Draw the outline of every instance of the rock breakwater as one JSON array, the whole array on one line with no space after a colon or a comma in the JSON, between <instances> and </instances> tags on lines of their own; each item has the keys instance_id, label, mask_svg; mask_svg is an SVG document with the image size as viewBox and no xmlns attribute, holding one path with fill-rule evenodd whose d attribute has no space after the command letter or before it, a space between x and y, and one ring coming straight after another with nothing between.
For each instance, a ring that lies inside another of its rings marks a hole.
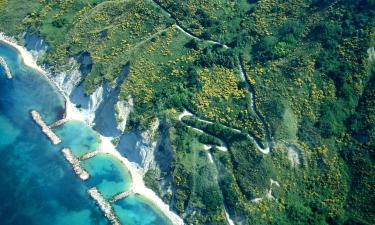
<instances>
[{"instance_id":1,"label":"rock breakwater","mask_svg":"<svg viewBox=\"0 0 375 225\"><path fill-rule=\"evenodd\" d=\"M89 177L88 171L87 173L81 166L80 162L72 153L69 148L64 148L63 150L62 148L62 152L67 161L72 165L74 171L80 178L80 179L85 181L85 180L89 179L90 175Z\"/></svg>"},{"instance_id":2,"label":"rock breakwater","mask_svg":"<svg viewBox=\"0 0 375 225\"><path fill-rule=\"evenodd\" d=\"M87 191L90 196L90 197L94 199L101 210L105 216L110 222L113 225L120 225L120 224L119 220L115 214L113 209L110 203L106 201L104 197L102 195L97 189L95 186Z\"/></svg>"},{"instance_id":3,"label":"rock breakwater","mask_svg":"<svg viewBox=\"0 0 375 225\"><path fill-rule=\"evenodd\" d=\"M13 79L12 75L8 66L5 60L1 57L0 58L0 64L3 68L8 79Z\"/></svg>"},{"instance_id":4,"label":"rock breakwater","mask_svg":"<svg viewBox=\"0 0 375 225\"><path fill-rule=\"evenodd\" d=\"M49 126L46 125L46 124L39 113L35 110L32 110L31 113L33 120L41 127L42 131L51 141L54 145L61 143L61 141L59 137L51 130Z\"/></svg>"}]
</instances>

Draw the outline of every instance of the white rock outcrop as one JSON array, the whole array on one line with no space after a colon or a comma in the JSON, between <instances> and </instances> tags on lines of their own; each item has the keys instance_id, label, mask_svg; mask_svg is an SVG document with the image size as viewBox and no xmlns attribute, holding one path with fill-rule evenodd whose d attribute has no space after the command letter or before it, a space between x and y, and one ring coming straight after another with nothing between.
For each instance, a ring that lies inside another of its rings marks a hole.
<instances>
[{"instance_id":1,"label":"white rock outcrop","mask_svg":"<svg viewBox=\"0 0 375 225\"><path fill-rule=\"evenodd\" d=\"M139 153L141 157L141 166L143 169L145 174L149 168L150 168L154 161L154 153L157 145L157 141L155 141L155 136L160 124L160 122L158 118L156 118L153 122L148 130L141 133L141 139L137 142L136 146L136 150L140 152Z\"/></svg>"},{"instance_id":2,"label":"white rock outcrop","mask_svg":"<svg viewBox=\"0 0 375 225\"><path fill-rule=\"evenodd\" d=\"M126 100L117 102L115 108L116 106L116 117L118 121L117 122L117 129L121 131L123 133L125 130L127 123L128 118L134 104L133 98L130 96L128 96Z\"/></svg>"}]
</instances>

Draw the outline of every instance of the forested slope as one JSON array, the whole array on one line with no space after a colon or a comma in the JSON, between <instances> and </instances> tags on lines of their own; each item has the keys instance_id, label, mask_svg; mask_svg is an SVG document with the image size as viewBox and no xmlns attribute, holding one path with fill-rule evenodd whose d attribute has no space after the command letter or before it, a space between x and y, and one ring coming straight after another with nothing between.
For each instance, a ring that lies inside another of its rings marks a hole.
<instances>
[{"instance_id":1,"label":"forested slope","mask_svg":"<svg viewBox=\"0 0 375 225\"><path fill-rule=\"evenodd\" d=\"M371 0L348 1L344 0L248 0L228 1L220 0L200 1L156 0L100 1L66 0L52 1L0 0L0 32L22 39L23 32L36 33L48 43L48 51L40 61L56 71L63 71L70 58L77 58L82 54L88 54L92 60L92 68L84 79L85 93L90 94L105 82L114 83L124 65L130 65L129 73L121 88L119 100L124 100L131 96L135 104L129 119L128 131L147 130L156 117L163 121L159 131L158 152L172 151L168 169L158 164L147 172L145 180L188 224L228 224L225 209L235 224L375 224L374 210L375 88L375 64L371 53L375 45L375 2ZM193 113L189 117L177 118L185 109Z\"/></svg>"}]
</instances>

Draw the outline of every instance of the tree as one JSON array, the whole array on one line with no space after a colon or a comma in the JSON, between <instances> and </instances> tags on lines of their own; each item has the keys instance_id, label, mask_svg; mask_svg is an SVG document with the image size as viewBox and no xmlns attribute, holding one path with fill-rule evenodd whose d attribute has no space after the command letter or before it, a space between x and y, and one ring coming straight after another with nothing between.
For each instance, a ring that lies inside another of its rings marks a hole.
<instances>
[{"instance_id":1,"label":"tree","mask_svg":"<svg viewBox=\"0 0 375 225\"><path fill-rule=\"evenodd\" d=\"M321 117L319 118L318 127L323 137L328 138L333 136L337 136L343 132L344 130L344 126L343 122L344 118L342 106L336 103L324 103L321 109Z\"/></svg>"},{"instance_id":2,"label":"tree","mask_svg":"<svg viewBox=\"0 0 375 225\"><path fill-rule=\"evenodd\" d=\"M66 25L67 21L65 18L59 18L55 19L53 22L52 20L52 24L54 27L61 28L65 25Z\"/></svg>"},{"instance_id":3,"label":"tree","mask_svg":"<svg viewBox=\"0 0 375 225\"><path fill-rule=\"evenodd\" d=\"M196 50L200 47L199 46L198 41L196 39L192 39L184 45L186 46L184 47Z\"/></svg>"}]
</instances>

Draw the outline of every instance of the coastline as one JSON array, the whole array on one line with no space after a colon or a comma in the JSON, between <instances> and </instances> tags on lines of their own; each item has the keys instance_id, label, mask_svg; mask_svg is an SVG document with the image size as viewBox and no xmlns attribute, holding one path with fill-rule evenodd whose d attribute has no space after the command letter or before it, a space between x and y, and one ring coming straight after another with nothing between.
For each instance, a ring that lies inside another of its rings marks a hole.
<instances>
[{"instance_id":1,"label":"coastline","mask_svg":"<svg viewBox=\"0 0 375 225\"><path fill-rule=\"evenodd\" d=\"M140 170L127 159L120 154L112 143L110 138L103 136L96 132L99 135L101 142L99 147L99 151L109 154L115 157L121 161L124 165L131 175L132 179L132 183L131 187L134 191L134 194L138 194L148 200L151 204L155 206L175 225L184 225L183 221L177 214L170 210L168 205L161 200L153 191L145 186L143 179L143 174L141 170ZM78 110L70 100L68 96L66 96L59 86L54 82L47 76L48 72L42 67L38 65L36 61L32 55L25 47L18 45L16 40L5 35L4 33L0 32L0 42L5 44L14 49L18 52L21 58L22 63L26 66L34 70L44 76L49 83L53 85L61 95L65 98L66 104L66 114L65 116L68 121L74 120L82 122L91 127L87 122L84 115Z\"/></svg>"},{"instance_id":2,"label":"coastline","mask_svg":"<svg viewBox=\"0 0 375 225\"><path fill-rule=\"evenodd\" d=\"M46 76L47 72L41 67L37 65L36 61L33 57L31 53L24 47L21 46L17 44L17 41L13 38L7 36L2 32L0 32L0 42L2 42L6 44L14 49L20 54L22 62L24 65Z\"/></svg>"},{"instance_id":3,"label":"coastline","mask_svg":"<svg viewBox=\"0 0 375 225\"><path fill-rule=\"evenodd\" d=\"M99 152L107 153L121 161L125 166L128 170L131 176L132 182L130 189L132 190L133 194L138 194L143 197L153 205L157 207L174 225L184 225L183 220L176 214L170 210L168 205L161 200L153 191L145 186L143 179L143 173L141 169L139 169L126 158L122 156L116 149L109 138L104 136L100 135L101 142L99 148Z\"/></svg>"}]
</instances>

